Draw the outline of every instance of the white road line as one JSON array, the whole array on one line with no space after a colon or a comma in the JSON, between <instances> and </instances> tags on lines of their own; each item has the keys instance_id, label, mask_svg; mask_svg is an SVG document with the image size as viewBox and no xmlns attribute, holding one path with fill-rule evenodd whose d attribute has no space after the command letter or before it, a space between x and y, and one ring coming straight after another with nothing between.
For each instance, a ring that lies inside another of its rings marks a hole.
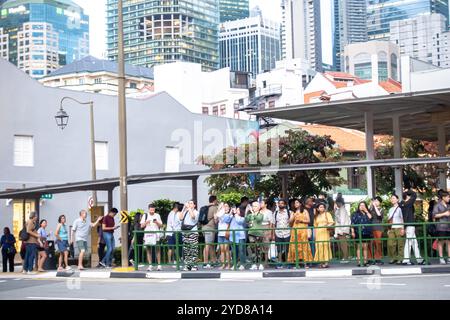
<instances>
[{"instance_id":1,"label":"white road line","mask_svg":"<svg viewBox=\"0 0 450 320\"><path fill-rule=\"evenodd\" d=\"M88 298L70 298L52 297L26 297L26 299L39 300L75 300L79 301L86 300L106 300L106 299Z\"/></svg>"},{"instance_id":2,"label":"white road line","mask_svg":"<svg viewBox=\"0 0 450 320\"><path fill-rule=\"evenodd\" d=\"M385 269L381 269L381 275L400 275L404 274L405 275L418 274L422 274L422 272L421 268L389 268Z\"/></svg>"},{"instance_id":3,"label":"white road line","mask_svg":"<svg viewBox=\"0 0 450 320\"><path fill-rule=\"evenodd\" d=\"M16 278L12 280L16 281L20 281L24 279L21 278Z\"/></svg>"},{"instance_id":4,"label":"white road line","mask_svg":"<svg viewBox=\"0 0 450 320\"><path fill-rule=\"evenodd\" d=\"M318 271L320 270L314 271L306 271L306 277L308 278L313 277L318 278L337 277L348 276L352 276L352 270L348 269L350 270L336 270Z\"/></svg>"},{"instance_id":5,"label":"white road line","mask_svg":"<svg viewBox=\"0 0 450 320\"><path fill-rule=\"evenodd\" d=\"M444 287L450 287L450 285L444 285Z\"/></svg>"},{"instance_id":6,"label":"white road line","mask_svg":"<svg viewBox=\"0 0 450 320\"><path fill-rule=\"evenodd\" d=\"M323 281L310 281L307 280L303 281L283 281L283 283L298 284L324 284L327 282Z\"/></svg>"},{"instance_id":7,"label":"white road line","mask_svg":"<svg viewBox=\"0 0 450 320\"><path fill-rule=\"evenodd\" d=\"M6 282L6 280L0 280L0 283L2 283Z\"/></svg>"},{"instance_id":8,"label":"white road line","mask_svg":"<svg viewBox=\"0 0 450 320\"><path fill-rule=\"evenodd\" d=\"M367 283L358 283L361 285L372 286L376 286L380 285L381 287L382 285L389 286L406 286L406 284L402 283L385 283L381 282L371 283L365 282Z\"/></svg>"},{"instance_id":9,"label":"white road line","mask_svg":"<svg viewBox=\"0 0 450 320\"><path fill-rule=\"evenodd\" d=\"M217 281L226 282L255 282L255 280L249 279L216 279Z\"/></svg>"}]
</instances>

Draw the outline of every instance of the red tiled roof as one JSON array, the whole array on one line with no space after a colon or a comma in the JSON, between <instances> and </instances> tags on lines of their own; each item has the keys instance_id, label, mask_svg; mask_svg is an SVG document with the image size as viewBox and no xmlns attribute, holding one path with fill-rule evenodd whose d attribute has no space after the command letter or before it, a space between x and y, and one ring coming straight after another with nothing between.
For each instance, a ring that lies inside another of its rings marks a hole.
<instances>
[{"instance_id":1,"label":"red tiled roof","mask_svg":"<svg viewBox=\"0 0 450 320\"><path fill-rule=\"evenodd\" d=\"M401 83L396 81L392 79L388 79L387 81L379 82L379 85L388 92L391 93L401 93L402 91L402 87Z\"/></svg>"},{"instance_id":2,"label":"red tiled roof","mask_svg":"<svg viewBox=\"0 0 450 320\"><path fill-rule=\"evenodd\" d=\"M312 98L320 97L322 94L327 93L323 90L319 90L321 91L310 92L312 93L306 93L304 96L304 103L306 104L310 103Z\"/></svg>"}]
</instances>

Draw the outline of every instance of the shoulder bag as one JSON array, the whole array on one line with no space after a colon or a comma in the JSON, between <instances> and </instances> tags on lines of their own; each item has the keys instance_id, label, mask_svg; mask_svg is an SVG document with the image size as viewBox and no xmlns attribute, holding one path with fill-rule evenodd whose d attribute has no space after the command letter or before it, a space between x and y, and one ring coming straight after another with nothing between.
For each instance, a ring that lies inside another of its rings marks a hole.
<instances>
[{"instance_id":1,"label":"shoulder bag","mask_svg":"<svg viewBox=\"0 0 450 320\"><path fill-rule=\"evenodd\" d=\"M186 231L192 230L196 225L197 224L191 225L189 225L185 224L185 219L187 215L190 212L186 212L184 216L182 221L181 230Z\"/></svg>"}]
</instances>

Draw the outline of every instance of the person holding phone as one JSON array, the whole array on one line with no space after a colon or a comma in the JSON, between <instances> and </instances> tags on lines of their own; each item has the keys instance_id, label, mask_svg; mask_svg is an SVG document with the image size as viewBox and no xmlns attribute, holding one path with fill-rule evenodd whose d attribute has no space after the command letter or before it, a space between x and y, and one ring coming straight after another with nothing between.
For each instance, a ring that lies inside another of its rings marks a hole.
<instances>
[{"instance_id":1,"label":"person holding phone","mask_svg":"<svg viewBox=\"0 0 450 320\"><path fill-rule=\"evenodd\" d=\"M388 223L391 224L390 230L388 232L388 254L390 258L390 264L402 264L403 257L404 253L405 240L404 236L405 236L404 226L403 224L404 222L402 210L399 205L399 198L395 193L391 197L391 202L392 206L389 210L388 215Z\"/></svg>"},{"instance_id":2,"label":"person holding phone","mask_svg":"<svg viewBox=\"0 0 450 320\"><path fill-rule=\"evenodd\" d=\"M161 261L159 241L160 241L161 235L158 231L160 230L163 225L160 215L156 211L156 207L152 204L148 204L148 213L144 215L141 219L141 226L145 232L149 232L144 234L144 245L146 249L147 259L149 265L147 271L153 271L153 260L152 262L153 250L156 257L157 263L157 271L162 271Z\"/></svg>"},{"instance_id":3,"label":"person holding phone","mask_svg":"<svg viewBox=\"0 0 450 320\"><path fill-rule=\"evenodd\" d=\"M102 227L103 233L103 237L106 244L107 249L105 255L100 263L101 266L110 268L112 266L113 254L115 245L114 232L116 229L120 228L121 225L115 226L114 216L119 212L116 208L112 208L107 215L103 217Z\"/></svg>"},{"instance_id":4,"label":"person holding phone","mask_svg":"<svg viewBox=\"0 0 450 320\"><path fill-rule=\"evenodd\" d=\"M230 204L224 203L219 206L219 209L217 213L217 217L219 222L218 227L218 241L220 248L220 258L222 265L218 268L227 270L231 269L231 265L232 263L231 259L230 244L231 243L230 238L230 227L231 221L233 217Z\"/></svg>"},{"instance_id":5,"label":"person holding phone","mask_svg":"<svg viewBox=\"0 0 450 320\"><path fill-rule=\"evenodd\" d=\"M368 245L372 236L372 227L367 225L371 224L372 216L366 203L363 201L358 204L358 209L352 217L351 223L352 225L352 238L357 239L357 253L358 267L368 266ZM362 250L363 256L363 262L361 265L361 258L360 256Z\"/></svg>"},{"instance_id":6,"label":"person holding phone","mask_svg":"<svg viewBox=\"0 0 450 320\"><path fill-rule=\"evenodd\" d=\"M198 226L199 213L196 209L196 203L192 200L187 202L184 206L182 211L180 212L179 217L182 222L181 228L182 232L183 249L184 264L185 263L184 271L197 271L198 269L196 265L198 254L198 237L199 239Z\"/></svg>"}]
</instances>

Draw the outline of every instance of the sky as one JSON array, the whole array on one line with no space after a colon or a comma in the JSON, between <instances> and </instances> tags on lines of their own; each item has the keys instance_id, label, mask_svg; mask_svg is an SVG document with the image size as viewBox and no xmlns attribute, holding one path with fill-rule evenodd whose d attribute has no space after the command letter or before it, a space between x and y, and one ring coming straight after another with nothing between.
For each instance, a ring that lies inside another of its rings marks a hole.
<instances>
[{"instance_id":1,"label":"sky","mask_svg":"<svg viewBox=\"0 0 450 320\"><path fill-rule=\"evenodd\" d=\"M85 11L90 17L90 47L91 55L100 58L102 58L106 48L105 11L105 6L106 0L73 0L78 4L83 7ZM281 21L281 8L280 6L281 0L250 0L250 9L257 5L262 9L263 15L276 21Z\"/></svg>"}]
</instances>

